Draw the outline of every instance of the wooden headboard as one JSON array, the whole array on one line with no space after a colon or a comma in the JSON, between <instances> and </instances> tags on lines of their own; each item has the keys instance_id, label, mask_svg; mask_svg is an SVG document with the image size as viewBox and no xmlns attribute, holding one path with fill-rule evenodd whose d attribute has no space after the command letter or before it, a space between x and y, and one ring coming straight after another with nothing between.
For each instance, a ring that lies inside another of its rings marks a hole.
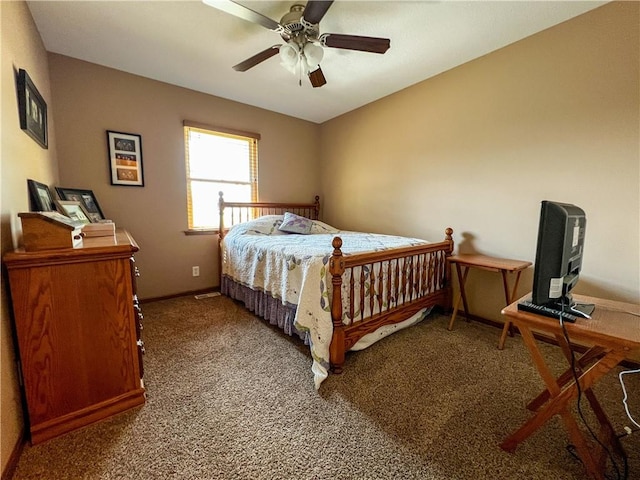
<instances>
[{"instance_id":1,"label":"wooden headboard","mask_svg":"<svg viewBox=\"0 0 640 480\"><path fill-rule=\"evenodd\" d=\"M240 223L265 215L282 215L286 212L290 212L316 221L319 217L320 204L318 195L313 203L281 203L259 202L226 202L223 197L223 192L219 192L219 233L221 240L225 234L225 220L230 226Z\"/></svg>"}]
</instances>

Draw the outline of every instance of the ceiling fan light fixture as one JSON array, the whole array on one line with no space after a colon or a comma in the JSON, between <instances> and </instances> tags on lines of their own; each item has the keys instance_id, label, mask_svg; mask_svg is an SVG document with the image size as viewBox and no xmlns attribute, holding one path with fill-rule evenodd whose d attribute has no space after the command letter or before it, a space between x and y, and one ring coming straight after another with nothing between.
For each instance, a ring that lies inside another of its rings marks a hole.
<instances>
[{"instance_id":1,"label":"ceiling fan light fixture","mask_svg":"<svg viewBox=\"0 0 640 480\"><path fill-rule=\"evenodd\" d=\"M299 48L297 44L293 42L288 42L281 45L279 49L279 54L282 62L288 66L295 66L298 60L299 52Z\"/></svg>"},{"instance_id":2,"label":"ceiling fan light fixture","mask_svg":"<svg viewBox=\"0 0 640 480\"><path fill-rule=\"evenodd\" d=\"M312 70L319 65L323 58L324 51L322 47L315 44L311 42L305 44L303 51L309 70Z\"/></svg>"},{"instance_id":3,"label":"ceiling fan light fixture","mask_svg":"<svg viewBox=\"0 0 640 480\"><path fill-rule=\"evenodd\" d=\"M293 42L288 42L281 45L279 49L279 54L281 61L282 66L293 73L295 73L296 67L298 63L300 53L299 48L297 44Z\"/></svg>"}]
</instances>

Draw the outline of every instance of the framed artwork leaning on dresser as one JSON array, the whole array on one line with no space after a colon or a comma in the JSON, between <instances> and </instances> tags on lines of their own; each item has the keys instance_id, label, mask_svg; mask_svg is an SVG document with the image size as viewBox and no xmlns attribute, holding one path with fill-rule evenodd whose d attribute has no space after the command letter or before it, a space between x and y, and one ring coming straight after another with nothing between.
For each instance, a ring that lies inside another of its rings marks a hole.
<instances>
[{"instance_id":1,"label":"framed artwork leaning on dresser","mask_svg":"<svg viewBox=\"0 0 640 480\"><path fill-rule=\"evenodd\" d=\"M57 202L60 212L75 221L80 222L85 225L92 223L88 213L80 202L74 201L58 200Z\"/></svg>"},{"instance_id":2,"label":"framed artwork leaning on dresser","mask_svg":"<svg viewBox=\"0 0 640 480\"><path fill-rule=\"evenodd\" d=\"M56 206L50 190L48 186L40 182L34 180L28 179L27 182L29 194L31 211L56 211Z\"/></svg>"},{"instance_id":3,"label":"framed artwork leaning on dresser","mask_svg":"<svg viewBox=\"0 0 640 480\"><path fill-rule=\"evenodd\" d=\"M93 191L92 190L71 188L55 187L55 189L60 199L66 201L75 201L80 203L93 223L106 219Z\"/></svg>"}]
</instances>

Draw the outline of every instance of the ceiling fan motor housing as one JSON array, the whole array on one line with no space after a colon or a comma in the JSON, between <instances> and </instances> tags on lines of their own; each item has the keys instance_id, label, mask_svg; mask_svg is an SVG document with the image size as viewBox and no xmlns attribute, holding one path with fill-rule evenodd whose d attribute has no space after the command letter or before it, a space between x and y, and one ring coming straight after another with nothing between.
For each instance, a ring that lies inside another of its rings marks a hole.
<instances>
[{"instance_id":1,"label":"ceiling fan motor housing","mask_svg":"<svg viewBox=\"0 0 640 480\"><path fill-rule=\"evenodd\" d=\"M282 39L288 42L292 40L301 46L302 46L309 41L317 41L319 33L318 24L312 24L305 21L302 17L306 6L299 4L294 4L290 9L290 11L283 16L280 23L286 29L282 32L280 32Z\"/></svg>"}]
</instances>

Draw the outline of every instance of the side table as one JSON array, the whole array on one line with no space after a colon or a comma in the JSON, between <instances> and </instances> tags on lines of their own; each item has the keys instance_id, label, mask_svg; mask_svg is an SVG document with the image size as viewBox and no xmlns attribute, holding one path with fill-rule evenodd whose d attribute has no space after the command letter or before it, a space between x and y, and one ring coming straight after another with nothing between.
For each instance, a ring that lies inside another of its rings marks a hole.
<instances>
[{"instance_id":1,"label":"side table","mask_svg":"<svg viewBox=\"0 0 640 480\"><path fill-rule=\"evenodd\" d=\"M578 318L575 323L561 323L556 319L518 310L516 301L501 311L504 315L511 319L519 329L532 361L545 385L545 389L526 406L533 413L522 426L505 438L499 447L508 452L512 452L553 417L560 415L571 442L575 447L589 478L597 480L606 480L606 465L612 451L624 456L624 450L606 413L596 397L592 387L626 358L632 358L640 353L640 305L577 295L573 295L575 300L582 303L590 303L596 306L591 319ZM539 347L533 331L553 336L564 353L568 368L560 375L554 374L556 365L548 363ZM573 409L581 395L586 399L600 427L592 429L592 436L582 429ZM582 355L575 355L571 346L572 342L592 346Z\"/></svg>"},{"instance_id":2,"label":"side table","mask_svg":"<svg viewBox=\"0 0 640 480\"><path fill-rule=\"evenodd\" d=\"M511 304L516 293L522 271L532 265L533 262L499 258L478 254L459 254L448 257L448 261L455 266L459 283L460 294L455 304L451 318L447 329L451 331L462 300L465 316L469 321L469 309L465 289L466 280L470 269L473 268L494 272L499 272L502 276L506 305L507 306ZM501 351L504 347L507 333L511 331L511 327L512 323L509 317L506 318L498 346ZM512 288L509 289L508 275L515 275L515 280Z\"/></svg>"}]
</instances>

